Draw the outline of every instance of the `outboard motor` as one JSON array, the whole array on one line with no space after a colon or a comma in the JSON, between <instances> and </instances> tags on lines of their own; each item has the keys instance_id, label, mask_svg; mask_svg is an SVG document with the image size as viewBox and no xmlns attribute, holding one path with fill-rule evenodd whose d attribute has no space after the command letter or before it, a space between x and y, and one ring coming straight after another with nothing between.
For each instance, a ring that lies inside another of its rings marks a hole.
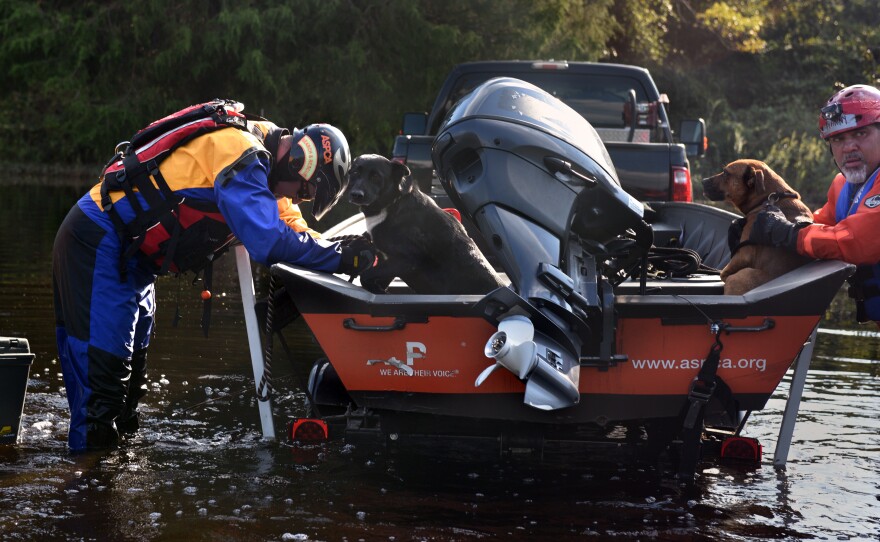
<instances>
[{"instance_id":1,"label":"outboard motor","mask_svg":"<svg viewBox=\"0 0 880 542\"><path fill-rule=\"evenodd\" d=\"M477 87L453 108L433 144L432 157L438 176L452 201L475 225L511 281L520 300L512 302L506 292L497 294L508 299L485 300L487 317L496 324L511 316L524 314L532 318L537 343L565 351L563 356L552 355L554 370L566 375L576 385L580 364L608 364L614 361L613 292L603 273L610 269L625 272L644 258L653 241L652 228L643 220L644 206L622 189L609 155L594 128L569 106L532 84L512 78L494 78ZM558 408L572 404L569 389L561 391ZM524 362L517 367L537 367L534 363ZM528 383L529 377L517 374Z\"/></svg>"}]
</instances>

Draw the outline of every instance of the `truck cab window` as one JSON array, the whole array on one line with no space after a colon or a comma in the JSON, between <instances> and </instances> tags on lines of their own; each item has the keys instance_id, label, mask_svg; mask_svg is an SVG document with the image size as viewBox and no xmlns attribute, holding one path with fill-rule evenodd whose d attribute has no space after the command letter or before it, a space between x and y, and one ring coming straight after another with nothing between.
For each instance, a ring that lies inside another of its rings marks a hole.
<instances>
[{"instance_id":1,"label":"truck cab window","mask_svg":"<svg viewBox=\"0 0 880 542\"><path fill-rule=\"evenodd\" d=\"M632 120L629 103L631 89L636 94L636 128L631 141L639 143L668 142L664 128L667 122L665 112L660 104L649 99L649 94L638 79L624 77L571 74L561 76L559 72L547 73L538 71L510 75L536 85L564 102L590 122L597 131L604 142L625 142L629 140ZM447 113L456 102L466 95L474 88L497 74L474 73L461 76L445 104ZM445 118L445 113L437 122Z\"/></svg>"}]
</instances>

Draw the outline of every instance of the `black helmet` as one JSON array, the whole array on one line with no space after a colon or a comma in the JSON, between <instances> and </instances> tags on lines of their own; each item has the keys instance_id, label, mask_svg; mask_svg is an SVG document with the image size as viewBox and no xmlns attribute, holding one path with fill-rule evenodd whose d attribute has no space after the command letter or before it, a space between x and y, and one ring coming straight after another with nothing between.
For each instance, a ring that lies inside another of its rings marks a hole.
<instances>
[{"instance_id":1,"label":"black helmet","mask_svg":"<svg viewBox=\"0 0 880 542\"><path fill-rule=\"evenodd\" d=\"M293 179L302 181L304 189L311 182L316 188L312 209L313 214L318 220L338 201L347 185L351 157L347 140L340 130L328 124L312 124L300 129L293 129L290 150L288 156L288 172Z\"/></svg>"}]
</instances>

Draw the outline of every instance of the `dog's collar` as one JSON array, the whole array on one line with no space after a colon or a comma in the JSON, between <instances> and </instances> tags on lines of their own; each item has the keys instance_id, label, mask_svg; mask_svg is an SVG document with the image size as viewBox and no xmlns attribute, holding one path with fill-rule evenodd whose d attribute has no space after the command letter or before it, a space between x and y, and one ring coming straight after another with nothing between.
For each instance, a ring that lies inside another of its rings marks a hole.
<instances>
[{"instance_id":1,"label":"dog's collar","mask_svg":"<svg viewBox=\"0 0 880 542\"><path fill-rule=\"evenodd\" d=\"M761 201L746 211L744 211L744 215L747 215L764 205L776 205L780 199L796 199L799 197L797 193L786 191L776 191L768 194L766 200Z\"/></svg>"}]
</instances>

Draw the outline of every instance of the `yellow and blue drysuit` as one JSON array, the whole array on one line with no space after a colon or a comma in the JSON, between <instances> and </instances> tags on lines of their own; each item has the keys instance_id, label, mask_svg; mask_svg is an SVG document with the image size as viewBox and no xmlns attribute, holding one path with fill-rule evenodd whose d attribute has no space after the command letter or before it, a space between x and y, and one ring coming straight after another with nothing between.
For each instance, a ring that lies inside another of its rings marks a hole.
<instances>
[{"instance_id":1,"label":"yellow and blue drysuit","mask_svg":"<svg viewBox=\"0 0 880 542\"><path fill-rule=\"evenodd\" d=\"M102 209L99 183L74 205L58 230L53 251L53 280L58 351L71 414L68 443L72 452L115 444L118 433L132 432L138 428L137 403L146 391L146 352L154 323L156 264L139 254L123 262L124 272L120 274L120 262L125 248L108 213ZM273 157L264 144L268 132L279 129L268 122L253 122L248 131L230 127L204 134L175 149L158 166L170 189L194 207L211 212L242 242L254 260L267 265L283 261L321 271L336 272L340 263L340 244L325 242L306 225L297 207L287 198L276 200L267 183ZM216 234L216 226L210 238L198 237L195 246L184 228L179 245L189 251L202 250L207 257L227 244L229 239ZM136 216L125 193L112 192L113 206L126 224ZM141 193L134 193L143 204Z\"/></svg>"}]
</instances>

